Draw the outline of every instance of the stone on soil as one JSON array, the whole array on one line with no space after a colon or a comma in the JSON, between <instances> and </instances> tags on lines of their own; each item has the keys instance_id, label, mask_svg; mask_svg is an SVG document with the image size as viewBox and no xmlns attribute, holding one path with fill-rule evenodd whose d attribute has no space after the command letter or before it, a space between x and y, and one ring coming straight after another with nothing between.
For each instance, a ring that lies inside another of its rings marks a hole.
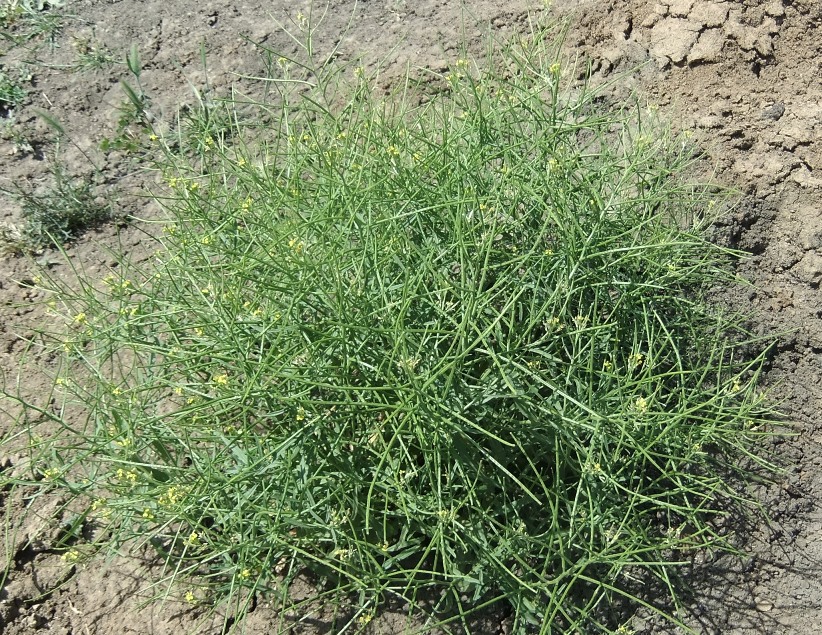
<instances>
[{"instance_id":1,"label":"stone on soil","mask_svg":"<svg viewBox=\"0 0 822 635\"><path fill-rule=\"evenodd\" d=\"M818 286L822 277L822 256L814 252L807 252L805 255L793 269L799 280L812 286Z\"/></svg>"}]
</instances>

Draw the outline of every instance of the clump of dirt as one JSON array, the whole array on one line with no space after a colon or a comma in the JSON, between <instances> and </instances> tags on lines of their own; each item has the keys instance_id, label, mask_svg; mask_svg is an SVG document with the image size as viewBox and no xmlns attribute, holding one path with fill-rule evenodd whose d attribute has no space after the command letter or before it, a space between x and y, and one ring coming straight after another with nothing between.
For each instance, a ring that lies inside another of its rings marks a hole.
<instances>
[{"instance_id":1,"label":"clump of dirt","mask_svg":"<svg viewBox=\"0 0 822 635\"><path fill-rule=\"evenodd\" d=\"M722 240L751 254L737 266L751 286L716 294L727 308L757 311L756 333L781 335L769 361L766 383L782 404L796 435L774 440L775 455L788 468L778 482L757 491L771 520L746 532L746 558L724 557L696 566L687 583L695 590L682 620L703 633L771 633L809 635L822 623L822 519L816 503L822 491L822 205L821 147L822 4L814 0L554 0L554 15L572 20L565 49L590 61L594 80L622 97L636 93L691 137L701 154L704 176L739 190L741 199L718 230ZM76 59L78 41L123 60L133 42L141 53L141 82L154 126L173 128L180 104L197 104L192 85L205 98L226 94L230 87L266 71L254 41L289 55L295 45L276 24L292 27L297 10L309 15L308 2L169 2L114 3L86 0L66 4L62 31L55 35L54 46L10 51L2 65L31 69L33 86L22 107L4 113L5 134L0 142L0 188L13 183L46 189L56 132L36 111L45 111L58 120L65 131L58 158L70 176L88 179L96 197L142 219L156 212L148 200L133 195L151 185L155 177L139 169L126 149L99 150L101 142L116 135L126 98L119 82L130 77L122 63L73 72L57 67ZM65 562L55 550L64 529L49 520L60 500L27 500L24 490L0 493L6 509L6 575L0 591L0 625L4 633L221 632L227 617L216 615L201 623L202 611L182 601L140 606L146 584L157 574L156 564L142 554L123 555L102 566ZM469 10L432 0L362 3L352 21L349 2L330 2L318 32L317 46L343 60L361 59L370 67L382 61L381 86L390 87L410 65L443 72L458 55L461 40L481 51L484 26L512 35L527 31L529 2L474 1ZM49 400L49 358L43 358L34 332L48 321L40 293L31 288L33 269L27 258L0 258L0 368L8 389L41 406ZM106 249L123 246L136 261L150 257L141 226L108 226L70 244L66 252L75 264L101 278L117 264ZM249 617L246 632L268 632L277 621L276 609L259 602ZM58 276L71 277L71 268L59 253L45 252L35 257ZM399 632L405 623L390 612L368 626L375 632ZM8 434L21 412L6 403L0 413L0 434ZM501 615L487 617L476 632L505 632L511 625ZM634 620L637 633L672 632L648 616ZM303 622L294 632L327 632L328 622ZM0 456L1 470L20 470L21 456ZM9 203L0 221L19 222L19 210Z\"/></svg>"}]
</instances>

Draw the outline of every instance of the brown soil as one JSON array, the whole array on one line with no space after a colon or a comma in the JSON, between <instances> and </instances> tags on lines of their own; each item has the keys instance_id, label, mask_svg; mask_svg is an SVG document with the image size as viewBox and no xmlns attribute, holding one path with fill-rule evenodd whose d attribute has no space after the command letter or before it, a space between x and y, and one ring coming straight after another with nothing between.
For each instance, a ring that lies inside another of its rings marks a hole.
<instances>
[{"instance_id":1,"label":"brown soil","mask_svg":"<svg viewBox=\"0 0 822 635\"><path fill-rule=\"evenodd\" d=\"M771 519L745 534L746 558L723 557L696 567L686 582L695 590L684 619L698 632L738 634L768 633L810 635L822 625L822 515L817 504L822 488L822 300L822 174L820 167L822 120L822 2L812 0L555 0L552 11L573 20L566 49L591 61L596 82L617 79L611 89L623 97L633 90L681 129L691 131L717 181L740 190L743 199L720 229L721 239L752 254L738 269L752 284L747 288L717 293L718 300L736 308L757 311L757 331L783 334L767 365L766 383L774 388L798 434L777 443L777 455L788 468L778 483L759 492ZM195 101L189 84L223 95L231 84L262 72L260 57L244 37L288 53L293 44L277 29L299 10L308 13L308 2L235 2L79 0L67 3L68 18L53 50L40 49L41 62L66 64L74 37L92 37L116 52L119 60L134 42L143 56L143 80L158 126L171 126L179 105ZM52 547L58 530L43 520L61 501L42 498L29 503L25 517L20 495L6 495L5 548L0 551L0 570L8 564L8 575L0 580L0 631L11 635L39 632L71 634L222 632L222 617L202 621L196 608L173 602L145 607L139 605L157 564L133 554L98 563L67 568ZM97 197L136 217L151 217L153 204L133 194L153 181L122 153L97 151L102 137L113 135L123 94L118 82L128 74L123 66L80 73L34 65L33 86L12 127L28 141L28 147L8 135L0 144L0 184L45 185L54 133L33 110L46 110L61 121L74 144L62 143L60 158L73 175L91 175ZM349 26L353 2L331 0L317 43L325 51L339 42L342 59L361 57L368 66L384 60L380 81L387 87L411 66L440 70L457 57L463 33L472 46L481 46L483 24L510 35L527 29L529 1L472 0L464 11L457 1L391 0L361 3ZM23 359L19 393L35 402L48 399L48 359L37 360L37 348L27 344L48 319L38 295L26 287L34 269L25 258L0 257L0 371L12 391ZM148 258L140 229L109 225L68 246L71 259L93 275L114 264L105 249L120 244L136 259ZM248 633L269 633L278 622L275 613L261 602L249 616ZM376 633L402 632L403 619L386 614L368 627ZM55 252L38 258L57 276L71 277L71 270ZM10 402L0 409L0 436L12 430L18 413ZM637 633L676 632L649 619L635 619ZM504 615L487 619L480 632L507 632ZM11 452L0 457L0 469L14 471L20 459ZM14 221L20 211L10 202L0 210L0 220ZM328 632L328 623L307 621L299 632ZM28 57L18 49L2 61L6 67ZM199 63L201 42L209 55L207 74ZM86 154L99 165L94 171Z\"/></svg>"}]
</instances>

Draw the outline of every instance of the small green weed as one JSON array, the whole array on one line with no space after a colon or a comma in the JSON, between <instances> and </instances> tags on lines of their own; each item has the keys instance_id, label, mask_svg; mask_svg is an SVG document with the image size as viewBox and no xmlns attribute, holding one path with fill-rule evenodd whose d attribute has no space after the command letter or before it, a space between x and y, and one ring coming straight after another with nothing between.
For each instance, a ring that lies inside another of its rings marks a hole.
<instances>
[{"instance_id":1,"label":"small green weed","mask_svg":"<svg viewBox=\"0 0 822 635\"><path fill-rule=\"evenodd\" d=\"M70 68L75 71L80 72L107 69L117 63L116 57L110 49L93 38L83 37L73 38L73 48L76 54L76 58Z\"/></svg>"},{"instance_id":2,"label":"small green weed","mask_svg":"<svg viewBox=\"0 0 822 635\"><path fill-rule=\"evenodd\" d=\"M137 46L132 46L126 58L126 64L135 83L136 88L124 79L120 83L126 95L126 99L118 109L119 115L115 137L103 139L100 146L103 151L121 150L130 153L135 153L144 148L148 137L153 134L151 124L153 117L150 111L151 100L144 90L141 81L141 63Z\"/></svg>"},{"instance_id":3,"label":"small green weed","mask_svg":"<svg viewBox=\"0 0 822 635\"><path fill-rule=\"evenodd\" d=\"M257 126L235 123L230 142L168 154L159 166L167 185L157 196L169 213L151 266L125 260L102 280L85 279L79 290L45 279L70 333L54 337L63 361L55 377L56 407L38 411L46 424L23 428L33 438L31 486L61 490L82 510L74 525L104 524L96 549L151 543L167 561L166 578L180 598L212 608L230 601L239 617L253 594L265 594L281 611L282 624L323 604L340 603L348 630L360 629L389 604L409 606L408 628L470 631L471 615L499 604L513 612L515 632L561 633L606 631L619 625L611 610L633 600L675 618L634 589L656 583L678 597L672 574L698 550L731 546L712 522L731 511L728 500L744 502L731 476L746 477L746 461L754 464L770 409L756 384L764 357L742 354L754 342L734 319L701 302L705 287L733 281L726 252L705 239L712 203L706 190L679 180L688 163L686 147L631 109L601 113L589 91L566 92L551 30L491 50L482 66L460 58L449 73L432 77L442 90L421 105L406 89L381 101L363 70L278 57L279 75L266 82L278 98L258 105ZM310 573L315 594L299 601L289 592L292 582ZM216 140L206 122L197 122L201 142ZM297 24L310 44L311 19L298 15Z\"/></svg>"},{"instance_id":4,"label":"small green weed","mask_svg":"<svg viewBox=\"0 0 822 635\"><path fill-rule=\"evenodd\" d=\"M11 71L4 67L0 67L0 116L6 117L9 113L20 106L25 100L27 96L27 92L23 84L31 79L20 72Z\"/></svg>"},{"instance_id":5,"label":"small green weed","mask_svg":"<svg viewBox=\"0 0 822 635\"><path fill-rule=\"evenodd\" d=\"M19 46L34 41L39 45L43 43L53 46L63 27L64 17L58 10L62 8L65 3L61 0L4 0L0 10L0 39L6 40L13 46Z\"/></svg>"},{"instance_id":6,"label":"small green weed","mask_svg":"<svg viewBox=\"0 0 822 635\"><path fill-rule=\"evenodd\" d=\"M111 207L105 204L100 204L92 193L90 183L86 181L79 181L68 178L59 164L55 163L52 168L53 185L41 193L26 190L21 187L4 192L20 201L22 209L22 225L18 227L5 226L0 236L5 250L18 253L25 253L42 250L47 247L58 247L76 238L88 229L110 220L112 216Z\"/></svg>"},{"instance_id":7,"label":"small green weed","mask_svg":"<svg viewBox=\"0 0 822 635\"><path fill-rule=\"evenodd\" d=\"M77 36L72 38L72 48L74 52L74 58L69 64L59 64L47 62L37 59L26 62L37 67L64 70L80 73L107 69L116 64L120 63L110 49L92 36Z\"/></svg>"},{"instance_id":8,"label":"small green weed","mask_svg":"<svg viewBox=\"0 0 822 635\"><path fill-rule=\"evenodd\" d=\"M13 153L21 155L36 153L35 146L19 125L15 113L9 111L0 123L0 139L11 142L13 147Z\"/></svg>"}]
</instances>

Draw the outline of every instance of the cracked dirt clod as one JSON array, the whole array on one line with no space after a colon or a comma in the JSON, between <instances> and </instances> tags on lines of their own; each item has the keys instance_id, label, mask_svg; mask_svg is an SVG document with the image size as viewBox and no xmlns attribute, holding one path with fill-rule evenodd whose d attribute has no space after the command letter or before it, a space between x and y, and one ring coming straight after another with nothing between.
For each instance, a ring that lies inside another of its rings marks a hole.
<instances>
[{"instance_id":1,"label":"cracked dirt clod","mask_svg":"<svg viewBox=\"0 0 822 635\"><path fill-rule=\"evenodd\" d=\"M686 17L690 12L695 0L668 0L668 10L670 15L677 17Z\"/></svg>"},{"instance_id":2,"label":"cracked dirt clod","mask_svg":"<svg viewBox=\"0 0 822 635\"><path fill-rule=\"evenodd\" d=\"M652 53L659 61L666 58L675 64L680 64L685 60L699 36L700 26L686 19L678 18L666 18L658 23L652 28L650 36Z\"/></svg>"},{"instance_id":3,"label":"cracked dirt clod","mask_svg":"<svg viewBox=\"0 0 822 635\"><path fill-rule=\"evenodd\" d=\"M721 30L716 28L709 28L699 34L698 40L690 50L687 56L688 62L692 64L699 63L714 63L721 60L725 39Z\"/></svg>"},{"instance_id":4,"label":"cracked dirt clod","mask_svg":"<svg viewBox=\"0 0 822 635\"><path fill-rule=\"evenodd\" d=\"M707 28L721 27L725 22L729 12L729 5L724 2L718 2L702 1L696 3L688 15L689 19Z\"/></svg>"}]
</instances>

